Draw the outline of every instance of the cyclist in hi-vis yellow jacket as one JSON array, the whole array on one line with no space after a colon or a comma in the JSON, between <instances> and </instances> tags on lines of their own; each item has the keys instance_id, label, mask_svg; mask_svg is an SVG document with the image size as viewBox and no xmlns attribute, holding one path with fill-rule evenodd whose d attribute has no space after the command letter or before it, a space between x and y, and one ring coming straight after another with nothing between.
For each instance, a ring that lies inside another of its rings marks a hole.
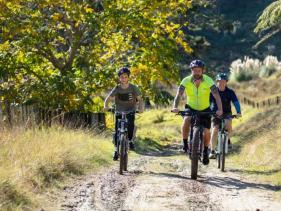
<instances>
[{"instance_id":1,"label":"cyclist in hi-vis yellow jacket","mask_svg":"<svg viewBox=\"0 0 281 211\"><path fill-rule=\"evenodd\" d=\"M187 102L184 108L193 111L210 111L210 93L212 93L215 99L218 106L218 110L216 111L216 115L219 116L223 115L221 100L219 94L218 89L215 85L213 80L207 75L203 74L205 65L201 60L195 60L190 63L191 75L184 78L181 83L179 87L176 95L174 101L172 112L178 113L179 109L178 108L181 96L186 92ZM210 142L210 137L211 115L201 115L201 121L204 127L204 133L203 137L204 141L203 164L206 165L209 163L208 153L208 149ZM188 116L183 119L182 129L183 149L186 153L188 149L188 145L187 141L188 137L191 118Z\"/></svg>"}]
</instances>

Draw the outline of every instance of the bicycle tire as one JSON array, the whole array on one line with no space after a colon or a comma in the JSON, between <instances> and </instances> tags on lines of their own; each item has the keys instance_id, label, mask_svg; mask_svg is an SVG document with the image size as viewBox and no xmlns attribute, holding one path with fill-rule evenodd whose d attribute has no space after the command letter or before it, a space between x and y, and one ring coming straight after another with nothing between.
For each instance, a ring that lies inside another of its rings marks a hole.
<instances>
[{"instance_id":1,"label":"bicycle tire","mask_svg":"<svg viewBox=\"0 0 281 211\"><path fill-rule=\"evenodd\" d=\"M221 167L221 145L222 135L223 134L219 133L218 137L218 141L217 148L218 146L217 151L217 155L216 156L218 169L222 168Z\"/></svg>"},{"instance_id":2,"label":"bicycle tire","mask_svg":"<svg viewBox=\"0 0 281 211\"><path fill-rule=\"evenodd\" d=\"M218 169L220 169L221 165L221 153L217 153L217 159Z\"/></svg>"},{"instance_id":3,"label":"bicycle tire","mask_svg":"<svg viewBox=\"0 0 281 211\"><path fill-rule=\"evenodd\" d=\"M192 157L191 164L191 179L197 180L198 166L198 151L199 143L200 133L200 129L199 127L195 127L193 133L192 150L191 159Z\"/></svg>"},{"instance_id":4,"label":"bicycle tire","mask_svg":"<svg viewBox=\"0 0 281 211\"><path fill-rule=\"evenodd\" d=\"M125 136L122 134L120 137L120 160L119 173L122 174L123 174L123 172L125 161Z\"/></svg>"},{"instance_id":5,"label":"bicycle tire","mask_svg":"<svg viewBox=\"0 0 281 211\"><path fill-rule=\"evenodd\" d=\"M128 163L128 139L126 139L125 149L124 156L124 171L127 171Z\"/></svg>"},{"instance_id":6,"label":"bicycle tire","mask_svg":"<svg viewBox=\"0 0 281 211\"><path fill-rule=\"evenodd\" d=\"M221 171L223 172L225 169L225 159L226 153L225 154L226 149L225 151L226 145L226 135L223 135L222 138L222 145L221 160Z\"/></svg>"}]
</instances>

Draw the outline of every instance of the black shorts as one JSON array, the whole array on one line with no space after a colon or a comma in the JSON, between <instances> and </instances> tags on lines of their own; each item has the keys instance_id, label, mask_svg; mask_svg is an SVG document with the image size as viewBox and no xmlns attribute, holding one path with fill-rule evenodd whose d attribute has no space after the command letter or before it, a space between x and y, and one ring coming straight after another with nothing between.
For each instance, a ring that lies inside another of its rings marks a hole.
<instances>
[{"instance_id":1,"label":"black shorts","mask_svg":"<svg viewBox=\"0 0 281 211\"><path fill-rule=\"evenodd\" d=\"M208 115L201 115L200 118L200 123L196 123L201 125L205 128L210 129L211 127L211 115L207 114ZM186 105L185 104L185 109L187 109L193 111L198 111L193 109L190 106ZM203 110L201 111L203 112L211 112L210 108L208 108Z\"/></svg>"},{"instance_id":2,"label":"black shorts","mask_svg":"<svg viewBox=\"0 0 281 211\"><path fill-rule=\"evenodd\" d=\"M222 119L217 117L212 117L212 121L211 119L212 123L213 126L220 125L221 125L221 123ZM226 117L233 114L229 113L225 113L227 114L224 114L222 115Z\"/></svg>"}]
</instances>

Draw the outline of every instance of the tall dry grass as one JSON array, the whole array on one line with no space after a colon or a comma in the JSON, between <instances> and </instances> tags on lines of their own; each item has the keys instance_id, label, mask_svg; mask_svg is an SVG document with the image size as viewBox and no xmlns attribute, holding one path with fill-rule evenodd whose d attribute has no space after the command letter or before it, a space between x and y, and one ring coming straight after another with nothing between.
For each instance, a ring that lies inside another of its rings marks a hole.
<instances>
[{"instance_id":1,"label":"tall dry grass","mask_svg":"<svg viewBox=\"0 0 281 211\"><path fill-rule=\"evenodd\" d=\"M230 68L231 73L230 78L230 80L235 81L241 82L242 81L246 81L254 79L267 77L271 76L275 72L279 73L281 70L281 62L278 61L277 57L269 55L262 61L258 59L254 59L246 56L242 59L239 59L232 62Z\"/></svg>"},{"instance_id":2,"label":"tall dry grass","mask_svg":"<svg viewBox=\"0 0 281 211\"><path fill-rule=\"evenodd\" d=\"M25 130L24 128L17 128L12 130L2 129L0 136L0 209L8 209L25 208L35 203L34 198L34 194L41 192L57 183L62 182L68 175L80 175L99 167L111 164L111 156L113 148L111 142L100 136L94 136L91 131L75 130L71 130L59 127L52 128L34 129Z\"/></svg>"},{"instance_id":3,"label":"tall dry grass","mask_svg":"<svg viewBox=\"0 0 281 211\"><path fill-rule=\"evenodd\" d=\"M246 117L244 117L243 121L235 125L233 141L234 143L234 150L229 160L233 166L243 173L253 175L257 181L268 182L275 185L281 186L281 159L279 159L281 151L281 124L280 105L269 109L265 109L261 110L253 109L248 110Z\"/></svg>"}]
</instances>

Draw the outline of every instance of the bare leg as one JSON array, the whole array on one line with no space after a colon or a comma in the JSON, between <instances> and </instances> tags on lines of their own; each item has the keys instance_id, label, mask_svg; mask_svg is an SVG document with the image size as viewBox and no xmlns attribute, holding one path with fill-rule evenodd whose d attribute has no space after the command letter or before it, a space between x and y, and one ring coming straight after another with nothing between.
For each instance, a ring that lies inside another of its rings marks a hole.
<instances>
[{"instance_id":1,"label":"bare leg","mask_svg":"<svg viewBox=\"0 0 281 211\"><path fill-rule=\"evenodd\" d=\"M184 139L188 139L189 131L190 124L191 118L192 117L185 117L182 125L182 138Z\"/></svg>"},{"instance_id":2,"label":"bare leg","mask_svg":"<svg viewBox=\"0 0 281 211\"><path fill-rule=\"evenodd\" d=\"M218 126L217 125L213 125L212 127L211 138L211 151L214 151L217 145L218 130Z\"/></svg>"},{"instance_id":3,"label":"bare leg","mask_svg":"<svg viewBox=\"0 0 281 211\"><path fill-rule=\"evenodd\" d=\"M225 127L227 130L230 138L230 135L232 131L232 120L230 119L226 119L225 122Z\"/></svg>"}]
</instances>

